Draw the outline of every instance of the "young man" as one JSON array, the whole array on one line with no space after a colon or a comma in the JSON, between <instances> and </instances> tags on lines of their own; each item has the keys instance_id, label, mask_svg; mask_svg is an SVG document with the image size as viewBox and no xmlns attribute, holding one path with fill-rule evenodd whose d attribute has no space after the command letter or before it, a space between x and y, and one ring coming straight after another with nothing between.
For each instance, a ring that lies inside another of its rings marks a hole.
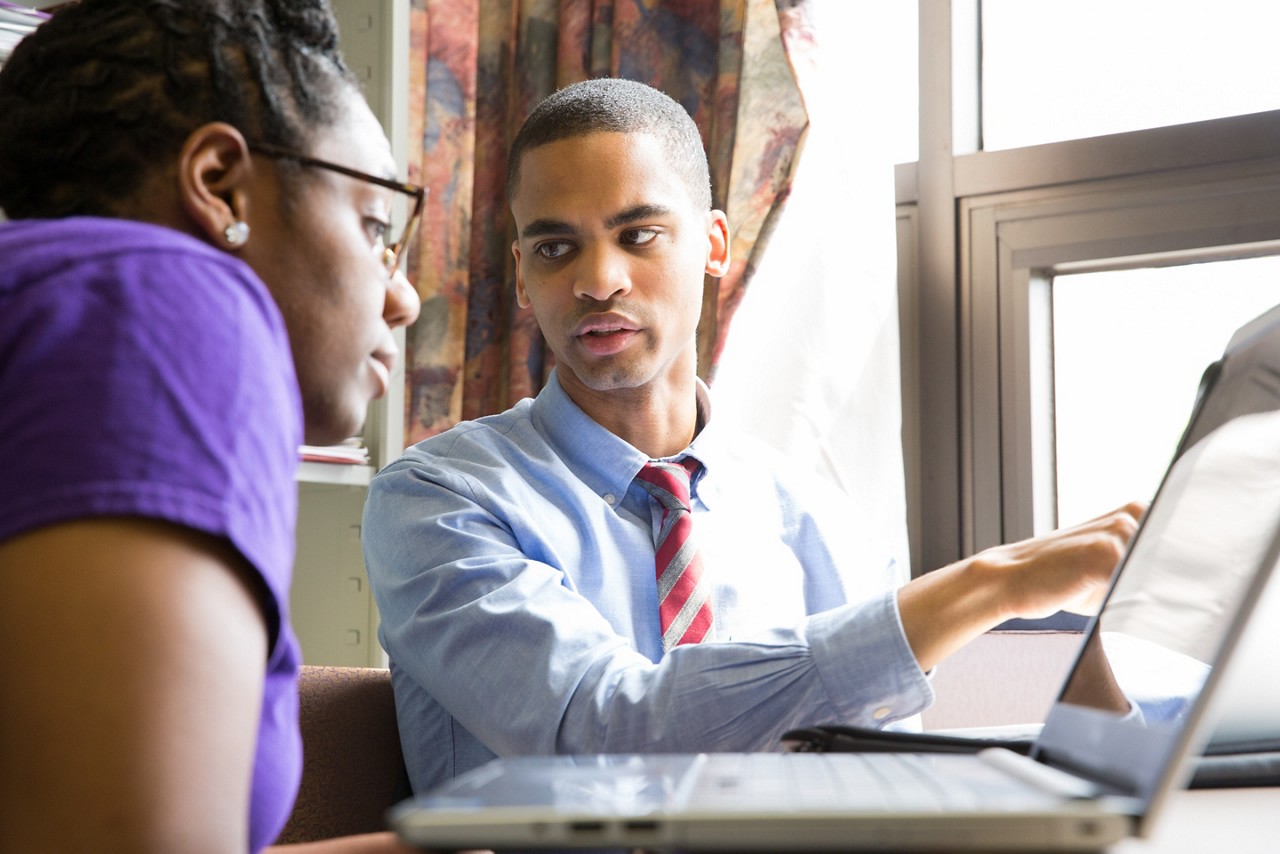
<instances>
[{"instance_id":1,"label":"young man","mask_svg":"<svg viewBox=\"0 0 1280 854\"><path fill-rule=\"evenodd\" d=\"M1041 540L999 547L899 587L890 558L849 534L855 523L838 497L803 481L767 452L712 419L709 391L696 377L696 336L704 274L723 275L729 263L729 229L723 212L712 210L707 164L696 127L678 103L645 85L607 78L570 86L541 103L515 139L509 161L508 192L516 225L517 299L532 311L556 359L556 370L539 397L420 443L374 480L365 516L366 556L392 666L403 744L415 789L423 788L498 755L523 754L775 749L781 733L797 725L837 721L879 726L914 715L933 700L926 672L962 644L1010 617L1037 617L1086 602L1101 591L1136 524L1137 506ZM653 484L651 459L691 472L692 520Z\"/></svg>"}]
</instances>

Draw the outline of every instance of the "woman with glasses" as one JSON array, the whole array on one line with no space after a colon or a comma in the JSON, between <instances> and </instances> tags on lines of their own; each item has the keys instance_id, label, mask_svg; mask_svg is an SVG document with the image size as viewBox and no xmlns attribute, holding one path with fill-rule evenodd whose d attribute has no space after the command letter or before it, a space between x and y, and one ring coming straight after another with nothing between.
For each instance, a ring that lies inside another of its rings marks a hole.
<instances>
[{"instance_id":1,"label":"woman with glasses","mask_svg":"<svg viewBox=\"0 0 1280 854\"><path fill-rule=\"evenodd\" d=\"M259 851L272 842L289 816L301 769L296 686L299 652L286 609L294 543L297 444L337 442L359 430L370 399L385 393L397 351L391 331L416 319L420 301L404 276L404 253L422 206L423 190L398 181L388 143L338 52L336 25L324 0L87 0L65 6L17 47L0 73L0 204L10 222L0 225L0 430L8 455L0 491L0 851ZM315 844L314 851L392 851L400 848L388 833ZM396 233L388 223L401 196L410 222Z\"/></svg>"}]
</instances>

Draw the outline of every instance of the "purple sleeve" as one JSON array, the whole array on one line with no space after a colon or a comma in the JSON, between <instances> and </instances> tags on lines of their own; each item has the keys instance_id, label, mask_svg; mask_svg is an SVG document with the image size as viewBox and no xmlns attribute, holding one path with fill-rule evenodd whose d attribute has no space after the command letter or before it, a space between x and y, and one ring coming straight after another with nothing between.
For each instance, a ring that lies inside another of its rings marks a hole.
<instances>
[{"instance_id":1,"label":"purple sleeve","mask_svg":"<svg viewBox=\"0 0 1280 854\"><path fill-rule=\"evenodd\" d=\"M126 514L164 519L230 539L264 577L272 591L286 602L296 514L294 459L300 435L300 411L287 341L275 304L246 266L202 253L162 250L92 254L6 297L0 329L0 431L10 456L0 500L0 539L49 523L88 516Z\"/></svg>"}]
</instances>

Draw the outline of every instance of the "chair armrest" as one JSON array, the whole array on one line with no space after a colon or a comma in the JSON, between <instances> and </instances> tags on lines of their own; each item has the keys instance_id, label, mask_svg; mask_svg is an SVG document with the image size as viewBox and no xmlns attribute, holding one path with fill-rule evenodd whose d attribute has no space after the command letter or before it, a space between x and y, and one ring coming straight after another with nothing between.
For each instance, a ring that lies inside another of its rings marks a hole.
<instances>
[{"instance_id":1,"label":"chair armrest","mask_svg":"<svg viewBox=\"0 0 1280 854\"><path fill-rule=\"evenodd\" d=\"M372 668L303 666L299 675L300 723L303 745L303 773L299 794L290 820L277 842L297 843L386 829L384 811L411 794L401 750L389 670Z\"/></svg>"}]
</instances>

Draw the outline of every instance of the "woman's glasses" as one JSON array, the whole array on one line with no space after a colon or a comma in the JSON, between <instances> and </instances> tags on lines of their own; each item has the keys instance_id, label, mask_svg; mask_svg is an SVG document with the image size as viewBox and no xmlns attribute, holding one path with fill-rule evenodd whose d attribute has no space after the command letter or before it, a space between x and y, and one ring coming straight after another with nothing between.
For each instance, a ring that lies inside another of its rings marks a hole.
<instances>
[{"instance_id":1,"label":"woman's glasses","mask_svg":"<svg viewBox=\"0 0 1280 854\"><path fill-rule=\"evenodd\" d=\"M381 259L389 277L394 277L417 229L424 206L427 190L420 186L375 176L339 165L307 156L270 144L252 143L248 146L251 151L265 156L291 160L303 166L324 169L390 189L413 199L410 213L398 240L390 244L383 243L381 247Z\"/></svg>"}]
</instances>

